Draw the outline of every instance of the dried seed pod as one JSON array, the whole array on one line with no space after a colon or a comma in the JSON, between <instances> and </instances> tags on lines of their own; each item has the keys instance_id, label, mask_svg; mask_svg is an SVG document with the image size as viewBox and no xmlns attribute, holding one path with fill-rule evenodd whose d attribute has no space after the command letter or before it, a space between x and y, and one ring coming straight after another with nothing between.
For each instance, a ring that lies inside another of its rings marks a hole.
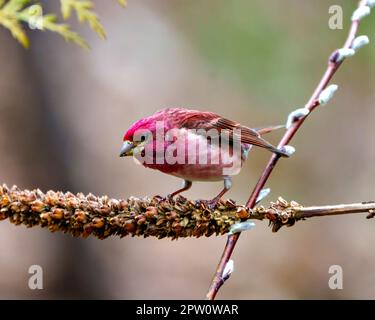
<instances>
[{"instance_id":1,"label":"dried seed pod","mask_svg":"<svg viewBox=\"0 0 375 320\"><path fill-rule=\"evenodd\" d=\"M52 206L56 206L56 203L57 205L59 199L57 195L55 195L57 194L49 191L46 196L45 199L46 204L47 204L52 207Z\"/></svg>"},{"instance_id":2,"label":"dried seed pod","mask_svg":"<svg viewBox=\"0 0 375 320\"><path fill-rule=\"evenodd\" d=\"M80 210L77 210L74 215L74 217L77 222L85 224L87 221L87 216L85 212Z\"/></svg>"},{"instance_id":3,"label":"dried seed pod","mask_svg":"<svg viewBox=\"0 0 375 320\"><path fill-rule=\"evenodd\" d=\"M72 212L67 210L64 210L64 214L63 218L66 220L70 219L72 216Z\"/></svg>"},{"instance_id":4,"label":"dried seed pod","mask_svg":"<svg viewBox=\"0 0 375 320\"><path fill-rule=\"evenodd\" d=\"M104 225L104 219L102 218L97 218L99 217L95 218L94 218L91 223L91 227L98 229L102 228Z\"/></svg>"},{"instance_id":5,"label":"dried seed pod","mask_svg":"<svg viewBox=\"0 0 375 320\"><path fill-rule=\"evenodd\" d=\"M279 216L281 220L282 224L288 224L288 223L290 216L290 215L285 212L284 212L279 215Z\"/></svg>"},{"instance_id":6,"label":"dried seed pod","mask_svg":"<svg viewBox=\"0 0 375 320\"><path fill-rule=\"evenodd\" d=\"M136 223L135 223L131 221L126 221L124 225L125 230L130 233L134 233L136 229L137 228Z\"/></svg>"},{"instance_id":7,"label":"dried seed pod","mask_svg":"<svg viewBox=\"0 0 375 320\"><path fill-rule=\"evenodd\" d=\"M301 205L295 201L293 199L290 203L290 206L293 208L297 208L301 207Z\"/></svg>"},{"instance_id":8,"label":"dried seed pod","mask_svg":"<svg viewBox=\"0 0 375 320\"><path fill-rule=\"evenodd\" d=\"M49 212L45 212L40 214L40 217L42 220L46 220L49 224L52 220L52 218L50 213Z\"/></svg>"},{"instance_id":9,"label":"dried seed pod","mask_svg":"<svg viewBox=\"0 0 375 320\"><path fill-rule=\"evenodd\" d=\"M176 211L169 211L171 212L167 212L166 215L167 220L171 221L176 219L179 216Z\"/></svg>"},{"instance_id":10,"label":"dried seed pod","mask_svg":"<svg viewBox=\"0 0 375 320\"><path fill-rule=\"evenodd\" d=\"M138 225L142 225L142 224L146 223L146 219L142 214L141 216L138 220L137 218L137 223Z\"/></svg>"},{"instance_id":11,"label":"dried seed pod","mask_svg":"<svg viewBox=\"0 0 375 320\"><path fill-rule=\"evenodd\" d=\"M86 198L87 198L88 201L91 201L96 202L97 201L97 197L95 196L91 193L89 193Z\"/></svg>"},{"instance_id":12,"label":"dried seed pod","mask_svg":"<svg viewBox=\"0 0 375 320\"><path fill-rule=\"evenodd\" d=\"M87 235L87 236L91 234L93 230L91 223L87 223L85 224L84 224L83 228L85 236Z\"/></svg>"},{"instance_id":13,"label":"dried seed pod","mask_svg":"<svg viewBox=\"0 0 375 320\"><path fill-rule=\"evenodd\" d=\"M111 199L108 203L108 207L109 206L111 210L119 210L120 208L120 201L119 201L115 199Z\"/></svg>"},{"instance_id":14,"label":"dried seed pod","mask_svg":"<svg viewBox=\"0 0 375 320\"><path fill-rule=\"evenodd\" d=\"M32 211L40 213L44 211L46 207L45 203L44 203L40 200L36 200L31 203L31 209Z\"/></svg>"},{"instance_id":15,"label":"dried seed pod","mask_svg":"<svg viewBox=\"0 0 375 320\"><path fill-rule=\"evenodd\" d=\"M59 226L56 224L52 224L48 226L48 230L51 232L55 232L59 230Z\"/></svg>"},{"instance_id":16,"label":"dried seed pod","mask_svg":"<svg viewBox=\"0 0 375 320\"><path fill-rule=\"evenodd\" d=\"M74 198L69 197L71 198L67 199L66 203L66 207L69 208L73 209L78 208L79 204L79 200Z\"/></svg>"},{"instance_id":17,"label":"dried seed pod","mask_svg":"<svg viewBox=\"0 0 375 320\"><path fill-rule=\"evenodd\" d=\"M1 195L0 204L3 208L4 207L9 205L10 203L10 199L8 195L6 194L5 193L2 197Z\"/></svg>"},{"instance_id":18,"label":"dried seed pod","mask_svg":"<svg viewBox=\"0 0 375 320\"><path fill-rule=\"evenodd\" d=\"M146 212L145 211L144 216L148 219L150 219L157 215L158 212L156 207L154 207L150 206L152 207L147 207Z\"/></svg>"},{"instance_id":19,"label":"dried seed pod","mask_svg":"<svg viewBox=\"0 0 375 320\"><path fill-rule=\"evenodd\" d=\"M275 209L271 208L269 209L265 212L265 217L271 221L272 219L272 221L277 220L277 211Z\"/></svg>"},{"instance_id":20,"label":"dried seed pod","mask_svg":"<svg viewBox=\"0 0 375 320\"><path fill-rule=\"evenodd\" d=\"M176 221L172 223L172 227L173 231L177 232L175 233L180 233L183 228L183 227L180 222Z\"/></svg>"},{"instance_id":21,"label":"dried seed pod","mask_svg":"<svg viewBox=\"0 0 375 320\"><path fill-rule=\"evenodd\" d=\"M64 217L64 210L59 208L54 208L52 211L52 215L51 213L52 218L59 220L63 219Z\"/></svg>"},{"instance_id":22,"label":"dried seed pod","mask_svg":"<svg viewBox=\"0 0 375 320\"><path fill-rule=\"evenodd\" d=\"M8 217L6 213L7 212L0 212L0 221L3 220L7 219Z\"/></svg>"},{"instance_id":23,"label":"dried seed pod","mask_svg":"<svg viewBox=\"0 0 375 320\"><path fill-rule=\"evenodd\" d=\"M169 221L167 219L163 218L159 218L156 223L156 226L158 226L162 225L166 223L166 221Z\"/></svg>"},{"instance_id":24,"label":"dried seed pod","mask_svg":"<svg viewBox=\"0 0 375 320\"><path fill-rule=\"evenodd\" d=\"M277 201L279 203L277 204L285 208L289 206L287 205L289 205L287 201L281 197L279 197Z\"/></svg>"},{"instance_id":25,"label":"dried seed pod","mask_svg":"<svg viewBox=\"0 0 375 320\"><path fill-rule=\"evenodd\" d=\"M77 198L81 200L85 200L86 199L85 195L81 192L78 192L76 195Z\"/></svg>"},{"instance_id":26,"label":"dried seed pod","mask_svg":"<svg viewBox=\"0 0 375 320\"><path fill-rule=\"evenodd\" d=\"M184 217L182 221L180 223L182 227L186 227L189 223L189 219L186 217Z\"/></svg>"},{"instance_id":27,"label":"dried seed pod","mask_svg":"<svg viewBox=\"0 0 375 320\"><path fill-rule=\"evenodd\" d=\"M21 203L17 201L14 201L16 202L12 202L9 206L9 209L15 212L19 212L20 210Z\"/></svg>"}]
</instances>

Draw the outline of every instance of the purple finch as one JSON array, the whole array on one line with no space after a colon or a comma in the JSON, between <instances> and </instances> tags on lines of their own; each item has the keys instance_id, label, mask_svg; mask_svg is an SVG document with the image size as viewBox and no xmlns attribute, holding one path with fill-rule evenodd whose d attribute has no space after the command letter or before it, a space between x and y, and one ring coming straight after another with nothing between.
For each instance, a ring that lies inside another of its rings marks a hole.
<instances>
[{"instance_id":1,"label":"purple finch","mask_svg":"<svg viewBox=\"0 0 375 320\"><path fill-rule=\"evenodd\" d=\"M173 197L180 193L189 189L192 185L192 181L224 181L224 189L214 198L207 203L212 207L216 205L221 198L231 187L231 177L239 173L253 145L266 149L281 156L289 156L285 150L280 150L259 136L281 126L258 129L251 129L233 121L224 118L214 113L189 110L182 108L167 108L134 123L125 134L120 156L133 156L145 167L158 170L164 173L184 179L184 186L168 196Z\"/></svg>"}]
</instances>

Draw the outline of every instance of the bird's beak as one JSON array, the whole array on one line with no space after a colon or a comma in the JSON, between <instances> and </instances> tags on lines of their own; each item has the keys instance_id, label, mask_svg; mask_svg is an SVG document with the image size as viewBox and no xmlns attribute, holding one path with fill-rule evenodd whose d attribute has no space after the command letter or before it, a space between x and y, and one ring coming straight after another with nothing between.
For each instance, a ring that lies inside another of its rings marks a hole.
<instances>
[{"instance_id":1,"label":"bird's beak","mask_svg":"<svg viewBox=\"0 0 375 320\"><path fill-rule=\"evenodd\" d=\"M124 141L124 142L120 151L120 157L131 156L133 155L133 150L135 146L134 143L133 143L129 141Z\"/></svg>"}]
</instances>

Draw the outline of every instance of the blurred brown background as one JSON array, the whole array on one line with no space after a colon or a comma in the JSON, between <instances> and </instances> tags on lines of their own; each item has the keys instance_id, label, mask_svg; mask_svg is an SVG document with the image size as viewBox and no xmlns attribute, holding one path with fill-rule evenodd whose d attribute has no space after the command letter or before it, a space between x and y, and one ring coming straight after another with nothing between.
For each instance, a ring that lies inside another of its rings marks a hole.
<instances>
[{"instance_id":1,"label":"blurred brown background","mask_svg":"<svg viewBox=\"0 0 375 320\"><path fill-rule=\"evenodd\" d=\"M123 134L134 121L166 106L183 106L213 111L253 127L283 123L289 112L305 103L321 75L332 50L343 44L356 1L310 1L141 0L131 0L124 11L113 1L96 1L96 8L106 29L108 41L101 41L85 26L75 26L93 47L91 51L82 50L51 33L29 32L32 47L25 51L4 28L0 28L0 182L21 187L89 192L117 197L167 194L181 184L179 180L141 167L129 160L118 157ZM225 237L202 239L182 239L177 241L133 238L99 240L93 239L75 239L65 234L51 234L45 229L16 227L5 221L0 224L0 298L59 298L156 299L203 298L225 243ZM308 299L375 298L374 222L355 216L312 219L273 235L265 222L257 222L256 228L242 236L234 255L236 271L218 295L221 299ZM371 43L343 65L334 80L340 87L332 102L314 113L293 141L298 152L290 159L281 161L268 184L273 189L269 201L280 195L307 205L346 203L374 199L375 157L374 139L375 99L375 44ZM244 203L270 155L264 150L253 152L241 175L234 179L234 187L228 196ZM31 291L28 287L28 267L34 264L42 265L44 272L44 290ZM221 188L221 184L196 183L187 195L192 198L211 198ZM339 3L344 9L344 30L329 30L328 7ZM344 271L344 290L331 291L328 286L330 265L341 265ZM371 15L361 26L360 33L375 39L375 16ZM268 138L275 143L282 132L277 132ZM58 11L57 2L49 2L51 11Z\"/></svg>"}]
</instances>

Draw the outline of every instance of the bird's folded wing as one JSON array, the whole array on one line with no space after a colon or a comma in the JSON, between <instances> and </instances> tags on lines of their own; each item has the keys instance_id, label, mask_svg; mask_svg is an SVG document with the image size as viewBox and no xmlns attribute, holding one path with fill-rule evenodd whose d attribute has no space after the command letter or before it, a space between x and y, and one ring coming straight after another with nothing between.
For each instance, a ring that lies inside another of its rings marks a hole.
<instances>
[{"instance_id":1,"label":"bird's folded wing","mask_svg":"<svg viewBox=\"0 0 375 320\"><path fill-rule=\"evenodd\" d=\"M264 148L274 152L278 152L278 149L271 144L260 136L258 132L250 128L241 125L233 121L224 118L220 118L215 121L211 125L219 130L229 130L231 136L230 140L235 141L239 141L243 143L249 144Z\"/></svg>"},{"instance_id":2,"label":"bird's folded wing","mask_svg":"<svg viewBox=\"0 0 375 320\"><path fill-rule=\"evenodd\" d=\"M190 129L203 129L207 132L212 129L217 129L222 135L223 131L228 131L228 137L230 142L240 141L242 143L254 145L260 147L265 148L273 152L282 153L277 148L261 137L257 131L247 127L241 125L231 120L227 119L221 117L216 114L209 112L202 112L200 113L188 114L180 125L185 128Z\"/></svg>"}]
</instances>

